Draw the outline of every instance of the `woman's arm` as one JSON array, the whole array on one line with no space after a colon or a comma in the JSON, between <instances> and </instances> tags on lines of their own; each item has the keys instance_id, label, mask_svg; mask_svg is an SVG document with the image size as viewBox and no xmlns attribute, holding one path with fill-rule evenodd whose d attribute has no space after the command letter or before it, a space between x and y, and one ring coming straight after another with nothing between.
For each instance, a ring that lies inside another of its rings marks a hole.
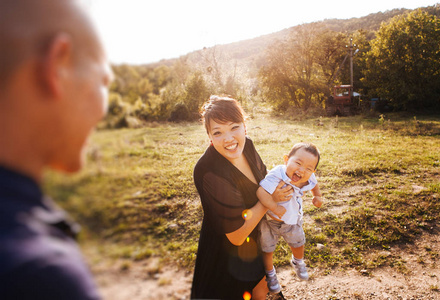
<instances>
[{"instance_id":1,"label":"woman's arm","mask_svg":"<svg viewBox=\"0 0 440 300\"><path fill-rule=\"evenodd\" d=\"M226 235L229 241L234 245L239 246L244 243L245 240L258 224L263 216L264 216L268 209L261 202L257 202L252 208L248 210L246 219L244 224L237 230L227 234ZM286 198L290 197L293 188L290 186L283 188L284 183L280 182L277 187L274 193L272 194L273 202L279 202L286 201ZM259 189L262 189L261 186ZM258 189L257 193L258 196Z\"/></svg>"},{"instance_id":2,"label":"woman's arm","mask_svg":"<svg viewBox=\"0 0 440 300\"><path fill-rule=\"evenodd\" d=\"M286 210L283 206L277 204L274 200L271 194L268 193L265 189L260 186L257 191L257 196L259 200L264 206L270 210L281 219L284 214L285 214Z\"/></svg>"},{"instance_id":3,"label":"woman's arm","mask_svg":"<svg viewBox=\"0 0 440 300\"><path fill-rule=\"evenodd\" d=\"M227 233L226 236L230 242L236 246L242 245L246 239L258 224L267 211L268 210L262 203L258 202L251 208L249 210L248 208L244 224L238 229L230 233Z\"/></svg>"},{"instance_id":4,"label":"woman's arm","mask_svg":"<svg viewBox=\"0 0 440 300\"><path fill-rule=\"evenodd\" d=\"M268 193L265 189L260 186L257 191L257 196L260 202L267 208L272 211L276 210L277 204L272 197L272 195Z\"/></svg>"}]
</instances>

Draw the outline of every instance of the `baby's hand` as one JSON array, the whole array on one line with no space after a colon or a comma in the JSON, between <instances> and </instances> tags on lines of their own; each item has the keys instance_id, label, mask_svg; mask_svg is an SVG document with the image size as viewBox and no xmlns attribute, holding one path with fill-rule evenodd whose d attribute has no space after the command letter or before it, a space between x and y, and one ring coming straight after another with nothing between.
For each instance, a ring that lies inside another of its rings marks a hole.
<instances>
[{"instance_id":1,"label":"baby's hand","mask_svg":"<svg viewBox=\"0 0 440 300\"><path fill-rule=\"evenodd\" d=\"M323 202L322 197L320 196L314 196L312 200L312 204L316 207L320 208L322 206Z\"/></svg>"},{"instance_id":2,"label":"baby's hand","mask_svg":"<svg viewBox=\"0 0 440 300\"><path fill-rule=\"evenodd\" d=\"M279 205L277 205L276 209L272 212L276 215L281 219L284 214L285 214L286 210L283 206Z\"/></svg>"}]
</instances>

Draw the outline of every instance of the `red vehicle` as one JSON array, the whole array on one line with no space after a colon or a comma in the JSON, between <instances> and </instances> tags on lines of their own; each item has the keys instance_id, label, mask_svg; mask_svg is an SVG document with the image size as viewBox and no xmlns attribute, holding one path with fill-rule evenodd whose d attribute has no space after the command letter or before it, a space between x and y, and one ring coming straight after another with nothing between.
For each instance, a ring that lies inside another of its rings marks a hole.
<instances>
[{"instance_id":1,"label":"red vehicle","mask_svg":"<svg viewBox=\"0 0 440 300\"><path fill-rule=\"evenodd\" d=\"M333 95L329 96L326 102L325 106L327 115L331 116L334 115L338 115L343 116L352 115L357 113L357 106L354 99L353 94L353 89L352 85L337 85L339 86L334 86Z\"/></svg>"}]
</instances>

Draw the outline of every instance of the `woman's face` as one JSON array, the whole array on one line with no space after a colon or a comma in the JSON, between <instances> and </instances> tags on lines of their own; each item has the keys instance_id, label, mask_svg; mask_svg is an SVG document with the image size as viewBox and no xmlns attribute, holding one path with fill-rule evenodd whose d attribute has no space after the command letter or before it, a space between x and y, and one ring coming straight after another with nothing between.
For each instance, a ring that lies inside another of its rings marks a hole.
<instances>
[{"instance_id":1,"label":"woman's face","mask_svg":"<svg viewBox=\"0 0 440 300\"><path fill-rule=\"evenodd\" d=\"M210 129L208 133L214 147L218 152L232 163L237 159L241 157L245 144L246 139L245 134L245 123L218 123L213 120L210 120Z\"/></svg>"}]
</instances>

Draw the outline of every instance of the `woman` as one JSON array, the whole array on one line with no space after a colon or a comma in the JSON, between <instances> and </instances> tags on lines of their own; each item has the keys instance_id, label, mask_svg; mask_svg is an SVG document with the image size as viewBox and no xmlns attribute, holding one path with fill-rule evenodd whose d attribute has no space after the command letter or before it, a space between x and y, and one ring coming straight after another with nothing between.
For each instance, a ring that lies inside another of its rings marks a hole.
<instances>
[{"instance_id":1,"label":"woman","mask_svg":"<svg viewBox=\"0 0 440 300\"><path fill-rule=\"evenodd\" d=\"M210 100L206 102L202 108L202 116L211 144L195 166L194 173L195 184L201 199L204 215L201 231L191 294L191 299L251 299L265 299L268 290L266 285L264 267L261 253L257 244L257 226L267 210L258 200L256 193L259 181L263 179L266 174L266 169L251 140L246 137L245 117L242 108L236 100L224 97L211 96ZM275 198L279 200L290 193L290 188L281 190L279 186Z\"/></svg>"}]
</instances>

